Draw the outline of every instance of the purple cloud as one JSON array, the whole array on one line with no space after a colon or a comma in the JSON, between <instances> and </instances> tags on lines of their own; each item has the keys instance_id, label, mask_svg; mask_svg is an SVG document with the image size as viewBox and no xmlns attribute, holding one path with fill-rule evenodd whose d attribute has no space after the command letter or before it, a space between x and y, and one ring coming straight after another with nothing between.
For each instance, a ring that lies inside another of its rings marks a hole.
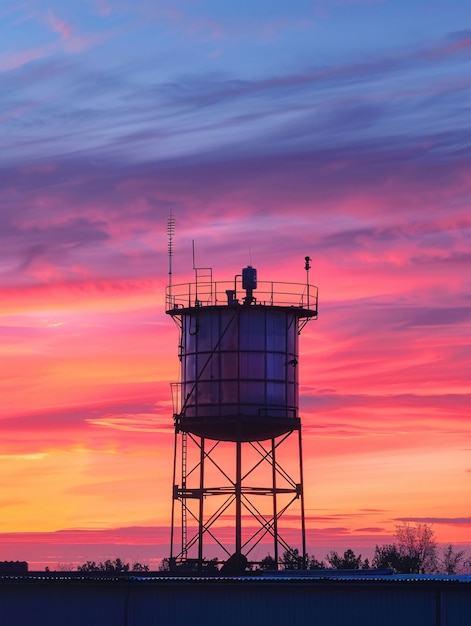
<instances>
[{"instance_id":1,"label":"purple cloud","mask_svg":"<svg viewBox=\"0 0 471 626\"><path fill-rule=\"evenodd\" d=\"M394 520L395 521L402 522L406 522L432 524L459 525L457 526L471 526L471 517L401 517Z\"/></svg>"}]
</instances>

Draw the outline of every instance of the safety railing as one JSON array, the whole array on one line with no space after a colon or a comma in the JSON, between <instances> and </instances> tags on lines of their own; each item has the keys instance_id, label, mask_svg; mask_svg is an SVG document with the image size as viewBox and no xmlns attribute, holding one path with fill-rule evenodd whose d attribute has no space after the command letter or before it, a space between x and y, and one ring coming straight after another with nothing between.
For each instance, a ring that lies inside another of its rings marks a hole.
<instances>
[{"instance_id":1,"label":"safety railing","mask_svg":"<svg viewBox=\"0 0 471 626\"><path fill-rule=\"evenodd\" d=\"M197 282L174 285L166 290L166 309L169 313L177 309L183 309L197 307L218 306L258 305L284 307L294 307L309 311L314 315L317 313L318 291L316 286L307 284L264 281L259 281L255 290L249 295L242 287L241 282L237 281L232 282L226 281L215 282L211 281L199 281Z\"/></svg>"}]
</instances>

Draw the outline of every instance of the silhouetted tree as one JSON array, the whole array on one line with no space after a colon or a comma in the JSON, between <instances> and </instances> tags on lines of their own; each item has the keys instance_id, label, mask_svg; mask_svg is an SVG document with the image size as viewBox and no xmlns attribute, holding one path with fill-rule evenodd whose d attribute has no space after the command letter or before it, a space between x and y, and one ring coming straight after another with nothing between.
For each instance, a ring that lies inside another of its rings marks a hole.
<instances>
[{"instance_id":1,"label":"silhouetted tree","mask_svg":"<svg viewBox=\"0 0 471 626\"><path fill-rule=\"evenodd\" d=\"M408 564L410 573L421 573L432 572L436 570L437 560L437 549L435 537L431 525L423 523L418 523L411 525L407 523L396 526L395 536L397 540L398 549L406 564Z\"/></svg>"},{"instance_id":2,"label":"silhouetted tree","mask_svg":"<svg viewBox=\"0 0 471 626\"><path fill-rule=\"evenodd\" d=\"M286 550L283 554L281 561L285 569L290 570L294 570L303 569L305 565L307 556L306 554L306 559L299 555L299 549L294 549L290 550Z\"/></svg>"},{"instance_id":3,"label":"silhouetted tree","mask_svg":"<svg viewBox=\"0 0 471 626\"><path fill-rule=\"evenodd\" d=\"M433 530L431 526L427 524L418 523L414 525L404 523L395 527L396 543L376 547L372 565L377 568L389 567L398 573L430 573L437 570L437 548Z\"/></svg>"},{"instance_id":4,"label":"silhouetted tree","mask_svg":"<svg viewBox=\"0 0 471 626\"><path fill-rule=\"evenodd\" d=\"M464 564L465 550L455 551L452 544L449 544L443 548L442 556L439 560L439 567L440 571L446 574L450 575L459 573L459 572Z\"/></svg>"},{"instance_id":5,"label":"silhouetted tree","mask_svg":"<svg viewBox=\"0 0 471 626\"><path fill-rule=\"evenodd\" d=\"M395 544L385 544L381 546L376 545L372 563L373 568L380 569L393 569L395 572L402 573L403 565L401 556Z\"/></svg>"},{"instance_id":6,"label":"silhouetted tree","mask_svg":"<svg viewBox=\"0 0 471 626\"><path fill-rule=\"evenodd\" d=\"M310 557L307 554L308 569L312 570L316 570L325 569L326 565L324 561L318 561L314 556L314 555Z\"/></svg>"},{"instance_id":7,"label":"silhouetted tree","mask_svg":"<svg viewBox=\"0 0 471 626\"><path fill-rule=\"evenodd\" d=\"M318 561L315 557L308 554L304 558L300 556L298 549L284 551L280 562L284 569L294 570L303 569L308 569L312 570L317 569L325 569L325 563L322 561ZM267 555L264 559L261 560L259 568L261 570L270 570L277 569L277 565L275 560L271 555Z\"/></svg>"},{"instance_id":8,"label":"silhouetted tree","mask_svg":"<svg viewBox=\"0 0 471 626\"><path fill-rule=\"evenodd\" d=\"M463 574L471 574L471 557L469 557L463 562L461 570Z\"/></svg>"},{"instance_id":9,"label":"silhouetted tree","mask_svg":"<svg viewBox=\"0 0 471 626\"><path fill-rule=\"evenodd\" d=\"M170 559L166 557L164 558L163 558L159 566L158 570L161 571L170 571Z\"/></svg>"},{"instance_id":10,"label":"silhouetted tree","mask_svg":"<svg viewBox=\"0 0 471 626\"><path fill-rule=\"evenodd\" d=\"M260 563L259 569L262 570L275 570L277 569L277 565L276 560L270 555L268 555L262 559Z\"/></svg>"},{"instance_id":11,"label":"silhouetted tree","mask_svg":"<svg viewBox=\"0 0 471 626\"><path fill-rule=\"evenodd\" d=\"M333 569L360 569L362 565L361 554L357 557L354 552L350 548L344 552L343 558L335 551L331 551L326 557L327 561Z\"/></svg>"},{"instance_id":12,"label":"silhouetted tree","mask_svg":"<svg viewBox=\"0 0 471 626\"><path fill-rule=\"evenodd\" d=\"M130 567L128 563L123 563L120 558L117 558L113 561L109 560L109 559L104 562L103 567L104 571L111 572L123 573L129 571Z\"/></svg>"},{"instance_id":13,"label":"silhouetted tree","mask_svg":"<svg viewBox=\"0 0 471 626\"><path fill-rule=\"evenodd\" d=\"M104 562L99 562L98 564L94 561L89 561L77 567L77 571L84 572L97 572L99 571L121 573L127 573L130 569L130 563L124 563L119 557L114 560L107 560ZM138 562L135 562L132 566L132 571L139 571L140 572L149 571L149 567Z\"/></svg>"},{"instance_id":14,"label":"silhouetted tree","mask_svg":"<svg viewBox=\"0 0 471 626\"><path fill-rule=\"evenodd\" d=\"M87 561L87 562L77 567L77 571L83 572L87 572L100 571L101 568L97 565L95 561ZM104 564L99 564L102 565Z\"/></svg>"},{"instance_id":15,"label":"silhouetted tree","mask_svg":"<svg viewBox=\"0 0 471 626\"><path fill-rule=\"evenodd\" d=\"M148 572L149 570L149 566L145 564L141 564L140 562L136 562L132 564L131 571L136 572Z\"/></svg>"}]
</instances>

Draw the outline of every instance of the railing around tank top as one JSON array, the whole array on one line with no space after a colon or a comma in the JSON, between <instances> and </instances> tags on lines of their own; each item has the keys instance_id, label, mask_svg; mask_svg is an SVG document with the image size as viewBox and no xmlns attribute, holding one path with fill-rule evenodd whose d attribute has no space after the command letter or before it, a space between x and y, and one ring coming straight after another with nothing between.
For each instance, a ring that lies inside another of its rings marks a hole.
<instances>
[{"instance_id":1,"label":"railing around tank top","mask_svg":"<svg viewBox=\"0 0 471 626\"><path fill-rule=\"evenodd\" d=\"M266 281L259 281L256 289L253 290L252 297L248 300L247 294L238 281L232 282L227 281L213 282L198 281L197 282L172 285L166 292L166 310L170 312L176 309L181 309L210 306L232 306L247 305L254 306L258 305L284 307L293 307L312 312L313 317L317 314L318 290L316 286L307 284Z\"/></svg>"}]
</instances>

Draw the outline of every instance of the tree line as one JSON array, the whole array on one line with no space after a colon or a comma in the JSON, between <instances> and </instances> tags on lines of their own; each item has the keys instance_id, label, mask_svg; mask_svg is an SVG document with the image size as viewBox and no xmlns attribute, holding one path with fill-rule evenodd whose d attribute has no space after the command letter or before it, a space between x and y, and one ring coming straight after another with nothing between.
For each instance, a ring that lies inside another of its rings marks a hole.
<instances>
[{"instance_id":1,"label":"tree line","mask_svg":"<svg viewBox=\"0 0 471 626\"><path fill-rule=\"evenodd\" d=\"M77 571L82 572L105 572L116 573L137 572L149 572L149 567L138 562L131 564L124 562L119 558L115 559L97 563L94 561L89 561L77 567Z\"/></svg>"},{"instance_id":2,"label":"tree line","mask_svg":"<svg viewBox=\"0 0 471 626\"><path fill-rule=\"evenodd\" d=\"M368 558L362 559L361 554L357 556L350 548L340 555L334 549L327 554L324 561L319 561L313 556L306 555L303 559L297 550L284 553L280 564L286 569L384 569L392 569L395 573L408 574L427 574L438 573L451 575L471 572L471 558L466 558L465 550L456 550L451 543L439 549L432 526L424 523L409 524L404 523L396 526L395 540L392 544L376 545L371 564ZM271 557L267 557L260 562L261 569L272 569L275 564Z\"/></svg>"},{"instance_id":3,"label":"tree line","mask_svg":"<svg viewBox=\"0 0 471 626\"><path fill-rule=\"evenodd\" d=\"M304 569L315 570L328 569L345 570L376 569L390 569L399 574L428 574L437 573L450 575L464 573L471 573L471 557L467 558L464 550L456 550L451 543L439 548L431 525L423 523L410 524L403 523L396 526L393 543L376 546L371 562L368 558L363 559L361 554L357 555L350 549L345 550L343 556L333 549L325 556L325 560L318 560L312 555L300 555L297 549L285 551L278 565L272 556L268 555L258 563L251 565L251 571L264 570L274 570L280 567L289 570ZM136 572L149 572L149 567L138 562L130 564L118 559L101 562L89 561L77 567L78 572L113 572L117 573ZM203 565L203 573L218 573L218 559L205 559ZM195 564L185 562L176 566L181 571L193 571ZM160 570L167 571L171 569L169 559L163 559Z\"/></svg>"}]
</instances>

